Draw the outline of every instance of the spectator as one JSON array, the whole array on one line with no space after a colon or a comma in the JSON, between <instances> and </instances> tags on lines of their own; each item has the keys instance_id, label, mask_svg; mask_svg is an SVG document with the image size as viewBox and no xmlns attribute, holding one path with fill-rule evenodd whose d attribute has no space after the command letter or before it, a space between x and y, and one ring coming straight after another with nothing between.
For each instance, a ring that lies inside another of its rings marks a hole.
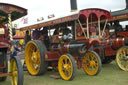
<instances>
[{"instance_id":1,"label":"spectator","mask_svg":"<svg viewBox=\"0 0 128 85\"><path fill-rule=\"evenodd\" d=\"M27 42L29 42L31 40L31 36L29 35L29 31L27 29L24 39L24 40L26 46Z\"/></svg>"},{"instance_id":2,"label":"spectator","mask_svg":"<svg viewBox=\"0 0 128 85\"><path fill-rule=\"evenodd\" d=\"M40 30L39 29L35 29L32 33L32 39L35 40L39 39L40 37Z\"/></svg>"},{"instance_id":3,"label":"spectator","mask_svg":"<svg viewBox=\"0 0 128 85\"><path fill-rule=\"evenodd\" d=\"M118 20L117 20L115 21L114 22L115 32L117 33L118 32L122 32L123 31L122 26L122 24L121 26Z\"/></svg>"}]
</instances>

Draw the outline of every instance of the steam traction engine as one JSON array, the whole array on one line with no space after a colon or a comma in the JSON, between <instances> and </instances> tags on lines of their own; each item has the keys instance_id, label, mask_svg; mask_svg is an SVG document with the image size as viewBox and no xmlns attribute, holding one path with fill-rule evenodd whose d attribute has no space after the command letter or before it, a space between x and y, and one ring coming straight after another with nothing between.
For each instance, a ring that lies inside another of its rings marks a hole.
<instances>
[{"instance_id":1,"label":"steam traction engine","mask_svg":"<svg viewBox=\"0 0 128 85\"><path fill-rule=\"evenodd\" d=\"M12 21L13 21L26 15L27 14L27 10L23 8L10 4L2 3L0 3L0 81L5 81L7 77L7 76L11 76L12 84L13 85L23 85L23 69L19 58L13 54L14 52L13 37L14 31L16 31L12 29ZM8 72L8 62L7 53L9 48L10 48L11 58L9 58L10 63L9 67L10 69Z\"/></svg>"},{"instance_id":2,"label":"steam traction engine","mask_svg":"<svg viewBox=\"0 0 128 85\"><path fill-rule=\"evenodd\" d=\"M26 65L28 69L28 72L32 75L39 75L44 74L47 70L47 66L51 66L54 68L58 67L59 73L63 80L72 80L75 76L77 67L80 68L82 67L85 72L89 75L96 75L100 72L101 68L101 58L98 56L101 55L101 50L103 46L110 46L114 47L116 43L112 43L118 39L116 38L110 39L106 38L107 36L107 29L106 31L107 22L111 17L109 12L105 10L101 9L86 9L78 12L65 17L59 18L45 22L40 22L40 23L21 28L21 30L33 30L32 36L33 40L29 41L26 46L25 49L25 57ZM120 38L119 41L124 38Z\"/></svg>"},{"instance_id":3,"label":"steam traction engine","mask_svg":"<svg viewBox=\"0 0 128 85\"><path fill-rule=\"evenodd\" d=\"M113 57L115 59L116 57L116 61L118 65L122 70L127 71L128 71L128 55L127 57L128 53L128 46L127 48L128 42L128 28L127 24L125 28L124 28L121 26L119 22L127 21L128 19L128 10L127 9L121 10L120 10L112 12L111 13L112 18L109 20L110 24L111 24L109 34L110 38L116 38L114 42L113 40L113 44L111 48L109 46L109 49L105 50L109 52L110 53L107 53L111 55L112 53L112 56L111 58L111 56L107 56L107 59L104 61L110 62L112 61L112 57Z\"/></svg>"}]
</instances>

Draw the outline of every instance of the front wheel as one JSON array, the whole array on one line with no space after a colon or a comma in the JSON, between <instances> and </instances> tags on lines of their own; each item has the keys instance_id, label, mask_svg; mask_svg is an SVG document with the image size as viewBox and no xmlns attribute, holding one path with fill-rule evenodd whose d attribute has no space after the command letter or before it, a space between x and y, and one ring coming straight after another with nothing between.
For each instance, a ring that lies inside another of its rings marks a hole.
<instances>
[{"instance_id":1,"label":"front wheel","mask_svg":"<svg viewBox=\"0 0 128 85\"><path fill-rule=\"evenodd\" d=\"M120 68L121 69L125 71L128 71L128 46L123 46L125 47L122 47L117 51L116 60L117 63Z\"/></svg>"},{"instance_id":2,"label":"front wheel","mask_svg":"<svg viewBox=\"0 0 128 85\"><path fill-rule=\"evenodd\" d=\"M101 60L97 53L93 51L89 51L87 52L86 52L82 61L83 61L83 70L89 75L96 75L100 72L102 64L101 66Z\"/></svg>"},{"instance_id":3,"label":"front wheel","mask_svg":"<svg viewBox=\"0 0 128 85\"><path fill-rule=\"evenodd\" d=\"M62 79L67 80L71 80L75 77L76 73L76 64L74 58L73 59L72 55L68 54L65 54L61 56L58 62L58 67L59 73L62 78Z\"/></svg>"},{"instance_id":4,"label":"front wheel","mask_svg":"<svg viewBox=\"0 0 128 85\"><path fill-rule=\"evenodd\" d=\"M10 63L10 72L12 73L11 77L12 75L12 85L23 85L24 75L24 74L21 62L18 56L15 56L11 58Z\"/></svg>"}]
</instances>

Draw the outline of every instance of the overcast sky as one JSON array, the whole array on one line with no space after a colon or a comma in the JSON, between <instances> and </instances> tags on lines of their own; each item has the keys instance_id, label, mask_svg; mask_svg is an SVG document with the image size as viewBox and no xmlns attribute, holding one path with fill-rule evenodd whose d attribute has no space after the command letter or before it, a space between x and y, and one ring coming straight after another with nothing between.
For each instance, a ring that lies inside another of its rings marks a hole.
<instances>
[{"instance_id":1,"label":"overcast sky","mask_svg":"<svg viewBox=\"0 0 128 85\"><path fill-rule=\"evenodd\" d=\"M28 17L28 22L29 24L35 22L36 22L37 18L41 17L45 17L43 18L46 19L48 15L53 14L55 14L56 17L59 16L65 15L69 13L70 13L70 0L0 0L0 2L5 3L9 3L17 5L25 8L28 9L28 15L25 17ZM125 5L125 0L77 0L78 10L89 8L100 8L105 9L109 11L111 10L112 11L123 9L125 8L126 4ZM19 21L18 23L20 23Z\"/></svg>"}]
</instances>

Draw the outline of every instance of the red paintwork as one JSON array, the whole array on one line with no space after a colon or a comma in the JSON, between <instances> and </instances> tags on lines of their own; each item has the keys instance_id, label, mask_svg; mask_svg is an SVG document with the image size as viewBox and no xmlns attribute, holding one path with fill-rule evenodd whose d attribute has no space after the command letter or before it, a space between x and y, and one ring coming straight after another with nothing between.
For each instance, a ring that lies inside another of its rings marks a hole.
<instances>
[{"instance_id":1,"label":"red paintwork","mask_svg":"<svg viewBox=\"0 0 128 85\"><path fill-rule=\"evenodd\" d=\"M0 67L1 68L5 68L6 64L4 62Z\"/></svg>"},{"instance_id":2,"label":"red paintwork","mask_svg":"<svg viewBox=\"0 0 128 85\"><path fill-rule=\"evenodd\" d=\"M112 48L116 50L123 46L124 46L124 39L122 38L117 38L115 39L114 39L112 44Z\"/></svg>"},{"instance_id":3,"label":"red paintwork","mask_svg":"<svg viewBox=\"0 0 128 85\"><path fill-rule=\"evenodd\" d=\"M120 32L116 34L119 36L121 36L127 39L128 39L128 32Z\"/></svg>"},{"instance_id":4,"label":"red paintwork","mask_svg":"<svg viewBox=\"0 0 128 85\"><path fill-rule=\"evenodd\" d=\"M105 56L111 56L116 55L117 50L114 50L110 47L112 46L106 46L105 49Z\"/></svg>"},{"instance_id":5,"label":"red paintwork","mask_svg":"<svg viewBox=\"0 0 128 85\"><path fill-rule=\"evenodd\" d=\"M24 39L24 36L14 36L13 39Z\"/></svg>"},{"instance_id":6,"label":"red paintwork","mask_svg":"<svg viewBox=\"0 0 128 85\"><path fill-rule=\"evenodd\" d=\"M124 38L117 38L113 39L109 39L101 43L104 43L105 47L104 46L105 50L105 56L111 56L116 55L117 50L121 47L124 46L125 46L124 43Z\"/></svg>"},{"instance_id":7,"label":"red paintwork","mask_svg":"<svg viewBox=\"0 0 128 85\"><path fill-rule=\"evenodd\" d=\"M45 60L48 61L58 60L60 56L61 55L57 52L45 52Z\"/></svg>"},{"instance_id":8,"label":"red paintwork","mask_svg":"<svg viewBox=\"0 0 128 85\"><path fill-rule=\"evenodd\" d=\"M5 34L1 35L0 36L0 48L8 48L9 46L8 35L9 37L7 28L3 25L0 24L0 28L4 28L5 32Z\"/></svg>"},{"instance_id":9,"label":"red paintwork","mask_svg":"<svg viewBox=\"0 0 128 85\"><path fill-rule=\"evenodd\" d=\"M105 10L101 9L93 8L92 9L88 9L82 10L80 11L79 15L83 15L87 18L91 15L89 14L94 14L99 18L102 16L106 16L109 20L111 17L111 16L109 12Z\"/></svg>"},{"instance_id":10,"label":"red paintwork","mask_svg":"<svg viewBox=\"0 0 128 85\"><path fill-rule=\"evenodd\" d=\"M25 9L21 7L11 4L4 3L0 3L0 8L1 6L0 11L4 11L3 12L8 14L14 12L15 11L25 15L27 15L27 9Z\"/></svg>"},{"instance_id":11,"label":"red paintwork","mask_svg":"<svg viewBox=\"0 0 128 85\"><path fill-rule=\"evenodd\" d=\"M0 73L0 77L11 76L13 74L11 73Z\"/></svg>"}]
</instances>

